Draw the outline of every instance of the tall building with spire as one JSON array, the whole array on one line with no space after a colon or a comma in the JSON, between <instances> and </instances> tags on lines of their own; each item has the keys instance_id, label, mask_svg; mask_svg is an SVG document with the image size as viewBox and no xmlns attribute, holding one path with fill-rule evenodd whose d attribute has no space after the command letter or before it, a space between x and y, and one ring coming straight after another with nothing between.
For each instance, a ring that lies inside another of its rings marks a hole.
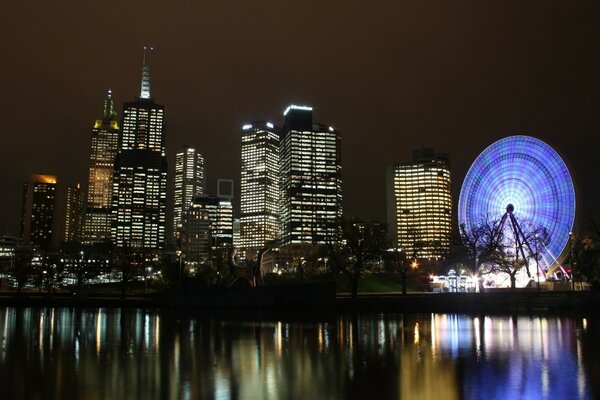
<instances>
[{"instance_id":1,"label":"tall building with spire","mask_svg":"<svg viewBox=\"0 0 600 400\"><path fill-rule=\"evenodd\" d=\"M115 161L115 168L113 184L111 236L114 244L121 247L126 246L134 248L157 249L165 246L167 170L167 162L165 150L164 106L156 103L151 94L150 65L149 56L153 48L144 48L144 56L140 96L133 101L124 104L122 123L122 132Z\"/></svg>"},{"instance_id":2,"label":"tall building with spire","mask_svg":"<svg viewBox=\"0 0 600 400\"><path fill-rule=\"evenodd\" d=\"M280 205L281 225L281 246L300 244L336 244L340 238L340 220L342 213L341 141L339 132L330 126L314 123L312 119L312 107L291 105L284 111L285 123L281 131L280 154L280 185L281 201Z\"/></svg>"},{"instance_id":3,"label":"tall building with spire","mask_svg":"<svg viewBox=\"0 0 600 400\"><path fill-rule=\"evenodd\" d=\"M111 206L113 185L114 163L118 148L119 135L120 131L111 90L109 90L105 99L102 119L96 119L91 134L91 147L89 169L89 178L87 202L83 231L83 241L89 244L109 241L111 236Z\"/></svg>"},{"instance_id":4,"label":"tall building with spire","mask_svg":"<svg viewBox=\"0 0 600 400\"><path fill-rule=\"evenodd\" d=\"M259 250L266 244L279 239L279 139L278 128L270 122L256 121L242 126L241 152L240 233L240 248L246 251L251 250Z\"/></svg>"},{"instance_id":5,"label":"tall building with spire","mask_svg":"<svg viewBox=\"0 0 600 400\"><path fill-rule=\"evenodd\" d=\"M174 219L173 230L176 241L179 245L183 214L191 207L193 196L205 194L204 156L194 148L188 146L184 146L183 151L176 153L175 158L174 197L174 206L173 213Z\"/></svg>"}]
</instances>

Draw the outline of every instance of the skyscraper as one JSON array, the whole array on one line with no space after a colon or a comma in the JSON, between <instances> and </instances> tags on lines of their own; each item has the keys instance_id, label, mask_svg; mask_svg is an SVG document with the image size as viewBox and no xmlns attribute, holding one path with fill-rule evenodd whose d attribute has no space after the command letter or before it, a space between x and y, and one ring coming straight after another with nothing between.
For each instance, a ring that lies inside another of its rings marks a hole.
<instances>
[{"instance_id":1,"label":"skyscraper","mask_svg":"<svg viewBox=\"0 0 600 400\"><path fill-rule=\"evenodd\" d=\"M56 186L57 180L55 176L49 175L31 175L28 181L24 183L23 199L22 206L22 217L20 237L22 244L35 246L45 250L50 249L53 243L54 228L55 208Z\"/></svg>"},{"instance_id":2,"label":"skyscraper","mask_svg":"<svg viewBox=\"0 0 600 400\"><path fill-rule=\"evenodd\" d=\"M265 244L278 239L279 230L279 141L278 128L269 122L259 121L242 126L241 166L240 223L240 247L245 250L253 249L260 250Z\"/></svg>"},{"instance_id":3,"label":"skyscraper","mask_svg":"<svg viewBox=\"0 0 600 400\"><path fill-rule=\"evenodd\" d=\"M65 220L64 242L80 242L82 238L83 218L84 214L83 209L84 196L79 183L67 186L67 194Z\"/></svg>"},{"instance_id":4,"label":"skyscraper","mask_svg":"<svg viewBox=\"0 0 600 400\"><path fill-rule=\"evenodd\" d=\"M195 148L184 146L183 151L176 153L175 158L174 198L174 208L173 212L174 218L173 230L176 240L179 239L183 215L190 207L194 195L200 195L205 193L204 157Z\"/></svg>"},{"instance_id":5,"label":"skyscraper","mask_svg":"<svg viewBox=\"0 0 600 400\"><path fill-rule=\"evenodd\" d=\"M342 213L341 141L339 132L332 127L320 124L314 124L312 120L312 107L290 105L284 113L285 123L281 133L280 156L281 232L281 245L308 243L315 244L337 243L340 236L340 220Z\"/></svg>"},{"instance_id":6,"label":"skyscraper","mask_svg":"<svg viewBox=\"0 0 600 400\"><path fill-rule=\"evenodd\" d=\"M113 243L119 246L130 246L136 248L156 249L164 247L165 241L166 209L167 163L165 153L164 106L157 104L151 96L150 77L150 67L147 57L152 48L145 48L142 76L141 93L134 101L124 104L122 124L122 135L119 142L118 153L115 159L115 169L113 185L111 234Z\"/></svg>"},{"instance_id":7,"label":"skyscraper","mask_svg":"<svg viewBox=\"0 0 600 400\"><path fill-rule=\"evenodd\" d=\"M91 146L89 170L89 180L86 211L83 232L83 241L88 244L109 241L111 236L111 207L113 185L114 161L117 153L120 130L110 89L104 102L103 118L95 121L91 134Z\"/></svg>"},{"instance_id":8,"label":"skyscraper","mask_svg":"<svg viewBox=\"0 0 600 400\"><path fill-rule=\"evenodd\" d=\"M413 152L413 162L395 165L389 168L387 173L388 221L390 227L397 239L397 246L406 253L407 257L420 259L431 258L437 259L445 255L450 250L451 230L451 179L449 167L449 158L447 154L435 154L432 149L422 148Z\"/></svg>"}]
</instances>

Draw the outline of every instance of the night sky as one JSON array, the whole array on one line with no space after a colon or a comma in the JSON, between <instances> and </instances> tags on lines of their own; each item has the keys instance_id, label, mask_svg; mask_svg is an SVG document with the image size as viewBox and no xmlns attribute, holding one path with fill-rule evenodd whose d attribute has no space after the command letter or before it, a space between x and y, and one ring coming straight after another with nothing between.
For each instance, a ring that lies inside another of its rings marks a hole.
<instances>
[{"instance_id":1,"label":"night sky","mask_svg":"<svg viewBox=\"0 0 600 400\"><path fill-rule=\"evenodd\" d=\"M166 106L167 148L170 158L184 144L196 147L206 155L209 192L215 192L216 178L240 179L240 126L256 118L281 123L283 110L291 103L314 106L314 121L333 125L342 135L344 211L347 216L385 219L385 167L391 163L410 161L412 148L425 145L451 155L455 202L465 173L478 154L494 141L512 134L529 134L552 144L569 164L578 183L582 228L590 215L600 221L599 163L600 159L600 1L390 1L310 0L289 2L284 0L43 1L29 2L9 0L2 5L0 81L2 90L0 113L0 233L18 234L23 181L32 173L56 174L60 183L87 182L91 127L101 115L106 90L112 88L120 117L123 103L139 95L143 45L150 44L156 48L152 58L152 93L157 102Z\"/></svg>"}]
</instances>

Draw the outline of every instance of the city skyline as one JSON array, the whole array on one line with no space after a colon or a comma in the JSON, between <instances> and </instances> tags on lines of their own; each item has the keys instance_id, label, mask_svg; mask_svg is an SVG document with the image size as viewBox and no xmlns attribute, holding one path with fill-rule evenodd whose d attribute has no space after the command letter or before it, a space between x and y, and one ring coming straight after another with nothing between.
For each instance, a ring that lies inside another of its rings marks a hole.
<instances>
[{"instance_id":1,"label":"city skyline","mask_svg":"<svg viewBox=\"0 0 600 400\"><path fill-rule=\"evenodd\" d=\"M166 12L153 4L126 28L90 33L77 23L77 12L85 12L94 20L103 14L90 5L73 12L63 6L31 10L26 5L11 5L15 18L2 28L11 61L0 66L9 95L3 98L0 117L5 121L0 176L5 194L0 204L0 229L17 236L19 221L20 187L31 173L56 174L61 185L86 180L89 159L89 122L97 119L97 107L103 93L112 88L120 122L122 116L122 103L139 91L140 50L145 43L156 45L153 67L160 78L151 89L166 107L168 156L184 142L206 153L208 192L213 192L217 178L231 178L239 185L240 125L258 118L281 121L279 110L283 104L311 104L322 120L343 132L344 211L348 215L385 220L385 166L409 160L412 149L425 145L451 154L454 203L466 172L476 156L494 141L513 134L526 134L542 139L556 148L569 164L578 183L578 207L583 210L580 227L585 230L588 214L598 217L600 191L591 161L600 145L600 122L596 115L600 95L599 56L595 53L595 38L599 32L592 16L597 15L598 5L587 1L557 9L505 2L503 6L473 4L471 8L457 10L452 5L439 5L434 15L427 6L380 4L359 14L353 5L340 6L336 2L292 7L291 20L283 24L278 14L284 7L266 3L234 9L215 4L211 10L187 3ZM246 30L244 10L260 14L277 27L307 18L324 28L323 32L290 33L287 37L270 33L266 26ZM134 15L134 7L123 4L115 17L117 22ZM231 32L224 35L210 19L226 20ZM178 19L191 33L181 34L167 22ZM245 56L251 50L265 49L266 59ZM200 28L191 28L193 18L201 18ZM351 31L340 21L358 22ZM61 42L61 50L52 45L54 40L69 37ZM85 46L75 33L86 32ZM45 68L40 71L35 60L43 60ZM279 62L268 64L269 54Z\"/></svg>"}]
</instances>

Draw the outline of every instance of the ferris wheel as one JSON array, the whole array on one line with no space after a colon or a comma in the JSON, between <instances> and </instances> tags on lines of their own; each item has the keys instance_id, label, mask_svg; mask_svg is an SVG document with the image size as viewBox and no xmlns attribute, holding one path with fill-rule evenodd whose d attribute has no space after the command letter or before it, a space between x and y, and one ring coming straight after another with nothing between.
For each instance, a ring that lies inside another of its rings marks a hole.
<instances>
[{"instance_id":1,"label":"ferris wheel","mask_svg":"<svg viewBox=\"0 0 600 400\"><path fill-rule=\"evenodd\" d=\"M534 226L544 227L548 231L549 243L539 250L540 260L546 273L550 267L558 267L564 256L575 221L576 203L574 184L566 164L555 150L543 141L529 136L518 135L504 138L487 147L477 158L469 169L461 189L458 207L458 222L470 230L483 218L495 218L503 222L508 221L514 230L520 221L527 221Z\"/></svg>"}]
</instances>

